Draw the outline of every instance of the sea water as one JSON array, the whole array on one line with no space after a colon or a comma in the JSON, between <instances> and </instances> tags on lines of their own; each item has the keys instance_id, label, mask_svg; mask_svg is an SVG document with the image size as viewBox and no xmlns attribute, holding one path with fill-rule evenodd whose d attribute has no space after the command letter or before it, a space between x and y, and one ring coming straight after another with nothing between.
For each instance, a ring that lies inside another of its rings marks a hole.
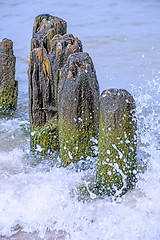
<instances>
[{"instance_id":1,"label":"sea water","mask_svg":"<svg viewBox=\"0 0 160 240\"><path fill-rule=\"evenodd\" d=\"M0 40L6 37L12 40L14 44L14 53L17 59L16 64L16 76L19 86L18 107L16 112L11 115L0 115L0 239L58 239L113 240L160 240L160 234L160 126L160 0L137 0L133 1L127 0L91 0L85 1L59 0L0 0ZM78 186L84 184L86 188L95 174L94 159L92 168L85 171L76 171L72 166L67 168L59 168L59 158L56 154L52 156L42 156L38 153L32 153L30 146L28 98L28 61L34 18L41 13L48 13L62 18L68 22L68 32L76 36L82 41L84 51L88 52L93 60L96 70L101 92L106 89L113 88L124 88L132 94L136 102L138 130L138 141L137 158L140 172L138 176L138 181L135 189L116 201L107 197L100 199L91 193L87 200L80 199L77 190Z\"/></svg>"}]
</instances>

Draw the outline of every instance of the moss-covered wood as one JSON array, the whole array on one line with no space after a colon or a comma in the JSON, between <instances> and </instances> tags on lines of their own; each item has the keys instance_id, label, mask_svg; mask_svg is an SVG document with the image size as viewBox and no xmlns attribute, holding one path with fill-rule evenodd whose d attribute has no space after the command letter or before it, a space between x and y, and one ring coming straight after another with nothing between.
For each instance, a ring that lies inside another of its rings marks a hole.
<instances>
[{"instance_id":1,"label":"moss-covered wood","mask_svg":"<svg viewBox=\"0 0 160 240\"><path fill-rule=\"evenodd\" d=\"M46 153L50 154L56 151L58 151L59 147L58 132L58 126L57 122L53 120L53 121L46 123L44 126L35 128L36 129L32 129L31 134L31 139L32 139L31 143L33 148L34 149L42 153Z\"/></svg>"},{"instance_id":2,"label":"moss-covered wood","mask_svg":"<svg viewBox=\"0 0 160 240\"><path fill-rule=\"evenodd\" d=\"M60 155L62 159L63 164L61 165L66 166L72 162L77 162L78 160L85 159L89 156L95 156L95 148L97 141L99 118L99 87L93 63L90 57L87 53L74 53L69 56L66 65L61 69L60 76L58 93L58 97L59 131Z\"/></svg>"},{"instance_id":3,"label":"moss-covered wood","mask_svg":"<svg viewBox=\"0 0 160 240\"><path fill-rule=\"evenodd\" d=\"M0 43L0 112L10 112L11 110L15 110L17 106L18 87L18 83L19 82L15 81L15 67L16 59L14 55L13 54L13 43L12 41L5 38Z\"/></svg>"},{"instance_id":4,"label":"moss-covered wood","mask_svg":"<svg viewBox=\"0 0 160 240\"><path fill-rule=\"evenodd\" d=\"M136 180L137 169L136 158L136 130L135 107L135 103L133 97L126 90L120 89L110 89L105 91L101 94L100 101L100 112L99 135L99 145L98 143L99 152L98 169L96 179L96 192L101 195L110 195L119 196L124 194L125 192L134 187Z\"/></svg>"}]
</instances>

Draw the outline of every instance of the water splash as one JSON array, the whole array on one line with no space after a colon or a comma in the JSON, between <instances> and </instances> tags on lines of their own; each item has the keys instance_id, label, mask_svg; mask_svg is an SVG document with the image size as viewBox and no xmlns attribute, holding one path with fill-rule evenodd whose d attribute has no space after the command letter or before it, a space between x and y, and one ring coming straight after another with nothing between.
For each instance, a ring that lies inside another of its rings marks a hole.
<instances>
[{"instance_id":1,"label":"water splash","mask_svg":"<svg viewBox=\"0 0 160 240\"><path fill-rule=\"evenodd\" d=\"M160 166L159 162L160 156L160 133L159 129L160 121L160 104L158 95L160 90L159 77L148 83L147 90L140 86L136 96L138 131L138 160L142 170L140 174L136 189L128 193L117 201L113 201L107 197L103 199L97 198L90 193L87 201L79 201L78 188L82 184L87 187L91 180L89 176L94 175L94 168L83 171L77 171L75 167L71 166L67 168L58 168L52 163L53 159L50 157L41 157L24 149L15 148L8 152L1 152L0 161L0 177L1 181L0 192L0 233L3 239L20 239L30 237L33 239L63 239L98 239L115 240L141 239L148 240L160 238L159 221L160 223L160 176L159 178ZM5 129L10 129L11 125L9 120L3 120L0 125ZM11 133L15 131L13 128Z\"/></svg>"}]
</instances>

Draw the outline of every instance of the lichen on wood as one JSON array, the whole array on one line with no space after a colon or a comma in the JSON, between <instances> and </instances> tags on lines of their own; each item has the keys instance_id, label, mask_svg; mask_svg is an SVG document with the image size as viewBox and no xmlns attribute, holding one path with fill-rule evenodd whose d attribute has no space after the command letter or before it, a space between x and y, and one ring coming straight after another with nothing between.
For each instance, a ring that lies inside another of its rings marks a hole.
<instances>
[{"instance_id":1,"label":"lichen on wood","mask_svg":"<svg viewBox=\"0 0 160 240\"><path fill-rule=\"evenodd\" d=\"M15 67L16 59L14 55L13 54L13 43L12 41L5 38L0 43L0 112L10 112L11 110L15 110L17 106L18 87L18 83L15 79Z\"/></svg>"},{"instance_id":2,"label":"lichen on wood","mask_svg":"<svg viewBox=\"0 0 160 240\"><path fill-rule=\"evenodd\" d=\"M62 165L66 166L72 162L76 162L83 159L87 158L89 156L95 156L95 147L97 143L98 130L99 118L99 87L93 63L90 57L87 53L83 53L75 53L70 55L65 66L61 70L58 93L58 103L59 125L59 135L60 151L60 155L62 159Z\"/></svg>"},{"instance_id":3,"label":"lichen on wood","mask_svg":"<svg viewBox=\"0 0 160 240\"><path fill-rule=\"evenodd\" d=\"M118 196L122 195L135 186L136 180L137 171L136 156L136 133L137 125L136 127L135 108L135 102L133 98L130 93L125 90L121 89L110 89L105 91L101 94L100 101L100 112L99 135L99 142L98 147L99 151L98 168L96 179L96 192L101 195Z\"/></svg>"}]
</instances>

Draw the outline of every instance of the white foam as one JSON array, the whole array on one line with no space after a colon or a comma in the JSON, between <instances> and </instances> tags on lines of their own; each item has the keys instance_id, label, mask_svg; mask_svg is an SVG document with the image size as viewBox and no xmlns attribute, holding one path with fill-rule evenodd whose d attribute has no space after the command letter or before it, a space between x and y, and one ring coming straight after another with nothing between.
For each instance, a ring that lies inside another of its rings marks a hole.
<instances>
[{"instance_id":1,"label":"white foam","mask_svg":"<svg viewBox=\"0 0 160 240\"><path fill-rule=\"evenodd\" d=\"M9 153L4 152L1 152L0 157L0 174L9 173L9 174L13 174L21 172L23 169L23 167L22 160L25 154L24 154L23 150L16 148L14 150L7 152Z\"/></svg>"},{"instance_id":2,"label":"white foam","mask_svg":"<svg viewBox=\"0 0 160 240\"><path fill-rule=\"evenodd\" d=\"M90 201L84 202L79 200L71 194L82 182L89 186L84 172L76 172L72 169L59 168L53 167L47 170L42 168L40 172L38 166L30 167L28 171L24 171L24 151L15 148L15 149L7 154L2 152L0 160L2 174L1 175L0 198L0 231L1 235L9 236L16 232L17 225L21 226L23 232L33 232L38 231L39 236L45 239L47 229L54 231L62 230L65 234L65 239L91 239L95 240L100 239L132 240L139 239L148 240L155 239L159 239L160 233L159 227L160 217L160 179L159 175L160 169L159 159L160 155L158 136L159 138L157 113L154 104L154 97L148 99L144 102L141 95L136 99L137 105L137 112L139 132L139 153L138 157L143 156L144 163L147 156L148 170L144 173L140 174L136 189L128 193L116 202L109 199L101 199L97 198L91 192ZM10 170L4 170L8 165ZM147 112L146 116L143 115Z\"/></svg>"}]
</instances>

